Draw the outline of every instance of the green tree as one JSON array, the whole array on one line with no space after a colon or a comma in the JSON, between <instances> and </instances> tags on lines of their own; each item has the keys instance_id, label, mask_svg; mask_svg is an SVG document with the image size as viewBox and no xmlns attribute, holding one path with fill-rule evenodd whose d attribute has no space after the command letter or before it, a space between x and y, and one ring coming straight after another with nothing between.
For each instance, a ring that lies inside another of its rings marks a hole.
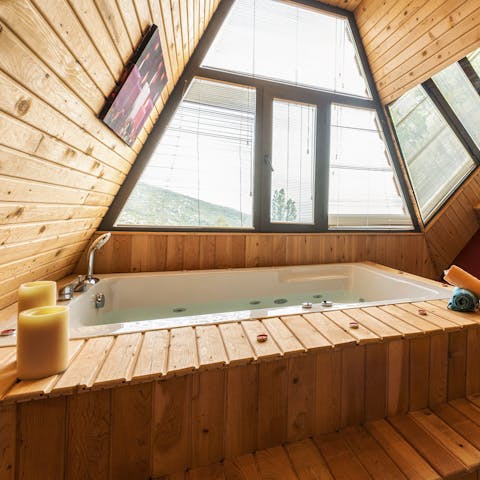
<instances>
[{"instance_id":1,"label":"green tree","mask_svg":"<svg viewBox=\"0 0 480 480\"><path fill-rule=\"evenodd\" d=\"M272 210L271 217L272 221L289 222L294 222L297 218L297 211L295 202L290 198L286 199L285 189L281 188L280 190L275 190L272 201Z\"/></svg>"}]
</instances>

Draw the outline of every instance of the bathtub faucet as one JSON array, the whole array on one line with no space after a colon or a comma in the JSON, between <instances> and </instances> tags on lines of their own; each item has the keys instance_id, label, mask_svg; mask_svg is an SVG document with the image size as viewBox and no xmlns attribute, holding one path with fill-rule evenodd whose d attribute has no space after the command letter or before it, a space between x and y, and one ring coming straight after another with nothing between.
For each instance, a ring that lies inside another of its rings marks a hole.
<instances>
[{"instance_id":1,"label":"bathtub faucet","mask_svg":"<svg viewBox=\"0 0 480 480\"><path fill-rule=\"evenodd\" d=\"M93 276L93 272L94 260L95 252L104 246L111 237L111 233L109 232L100 236L93 242L89 248L87 253L88 263L88 269L87 274L84 281L89 284L93 284L98 283L99 279Z\"/></svg>"},{"instance_id":2,"label":"bathtub faucet","mask_svg":"<svg viewBox=\"0 0 480 480\"><path fill-rule=\"evenodd\" d=\"M100 280L93 276L93 272L94 258L95 252L104 246L106 242L110 239L111 233L109 232L98 237L90 246L87 252L88 264L88 270L86 276L79 275L77 283L73 287L74 292L82 292L86 290L90 286L98 282Z\"/></svg>"}]
</instances>

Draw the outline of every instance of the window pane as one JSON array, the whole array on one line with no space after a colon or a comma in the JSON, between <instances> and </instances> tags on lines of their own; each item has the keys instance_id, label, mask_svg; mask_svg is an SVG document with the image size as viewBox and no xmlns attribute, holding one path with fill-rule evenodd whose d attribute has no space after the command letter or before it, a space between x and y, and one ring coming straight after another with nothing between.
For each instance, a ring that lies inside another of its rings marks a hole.
<instances>
[{"instance_id":1,"label":"window pane","mask_svg":"<svg viewBox=\"0 0 480 480\"><path fill-rule=\"evenodd\" d=\"M371 110L333 105L331 117L330 171L329 194L329 227L398 227L407 228L412 226L411 220L402 198L381 131L375 110Z\"/></svg>"},{"instance_id":2,"label":"window pane","mask_svg":"<svg viewBox=\"0 0 480 480\"><path fill-rule=\"evenodd\" d=\"M252 205L255 111L255 89L206 80L194 79L151 157L149 162L117 220L116 225L184 226L191 227L252 227Z\"/></svg>"},{"instance_id":3,"label":"window pane","mask_svg":"<svg viewBox=\"0 0 480 480\"><path fill-rule=\"evenodd\" d=\"M301 104L279 100L273 101L272 154L272 175L271 222L313 223L313 202L314 180L315 146L316 112L316 106Z\"/></svg>"},{"instance_id":4,"label":"window pane","mask_svg":"<svg viewBox=\"0 0 480 480\"><path fill-rule=\"evenodd\" d=\"M472 54L467 55L467 59L469 60L477 74L480 78L480 49L478 49L471 53Z\"/></svg>"},{"instance_id":5,"label":"window pane","mask_svg":"<svg viewBox=\"0 0 480 480\"><path fill-rule=\"evenodd\" d=\"M315 8L309 8L275 0L236 0L225 22L204 59L203 66L300 85L366 97L370 95L350 28L345 18L326 13Z\"/></svg>"},{"instance_id":6,"label":"window pane","mask_svg":"<svg viewBox=\"0 0 480 480\"><path fill-rule=\"evenodd\" d=\"M458 63L454 63L432 78L435 83L469 134L480 148L480 97Z\"/></svg>"},{"instance_id":7,"label":"window pane","mask_svg":"<svg viewBox=\"0 0 480 480\"><path fill-rule=\"evenodd\" d=\"M423 219L427 220L435 211L441 203L462 181L475 165L468 153L422 87L418 86L404 95L389 107L395 128Z\"/></svg>"}]
</instances>

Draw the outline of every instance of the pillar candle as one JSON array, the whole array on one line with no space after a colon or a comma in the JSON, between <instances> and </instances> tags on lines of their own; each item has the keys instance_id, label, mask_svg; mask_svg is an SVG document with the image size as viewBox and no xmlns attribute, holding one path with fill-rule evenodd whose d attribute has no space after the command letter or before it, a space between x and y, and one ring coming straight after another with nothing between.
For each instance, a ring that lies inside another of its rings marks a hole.
<instances>
[{"instance_id":1,"label":"pillar candle","mask_svg":"<svg viewBox=\"0 0 480 480\"><path fill-rule=\"evenodd\" d=\"M68 359L69 317L69 306L46 306L25 310L19 313L17 327L17 377L24 380L30 380L48 376L64 371L67 367Z\"/></svg>"},{"instance_id":2,"label":"pillar candle","mask_svg":"<svg viewBox=\"0 0 480 480\"><path fill-rule=\"evenodd\" d=\"M18 291L18 312L32 308L44 306L56 306L57 290L56 282L52 281L37 281L21 284Z\"/></svg>"}]
</instances>

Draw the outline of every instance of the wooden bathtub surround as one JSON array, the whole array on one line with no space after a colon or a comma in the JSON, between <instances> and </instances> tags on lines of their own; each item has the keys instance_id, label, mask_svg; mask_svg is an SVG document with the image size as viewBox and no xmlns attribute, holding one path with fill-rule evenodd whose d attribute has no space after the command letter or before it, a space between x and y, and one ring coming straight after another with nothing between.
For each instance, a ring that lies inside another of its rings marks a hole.
<instances>
[{"instance_id":1,"label":"wooden bathtub surround","mask_svg":"<svg viewBox=\"0 0 480 480\"><path fill-rule=\"evenodd\" d=\"M71 341L71 364L65 373L37 381L16 383L14 347L0 348L0 478L112 478L187 478L171 474L191 468L188 478L224 478L210 475L211 468L218 471L229 468L259 468L259 478L298 478L268 476L268 468L274 468L276 455L313 458L312 444L304 440L313 436L321 443L316 447L336 478L331 456L328 449L343 443L355 451L355 437L378 434L369 428L370 422L428 408L461 398L471 397L480 391L480 314L462 314L446 310L446 300L317 313L194 327L188 327ZM405 418L419 429L429 429L412 413ZM269 337L266 343L256 343L256 334L265 332ZM393 419L379 425L387 425L401 431ZM360 324L358 329L347 328L352 318ZM367 431L348 428L366 423ZM426 309L427 316L418 314L418 309ZM341 434L324 436L341 429ZM245 476L227 478L258 478Z\"/></svg>"}]
</instances>

